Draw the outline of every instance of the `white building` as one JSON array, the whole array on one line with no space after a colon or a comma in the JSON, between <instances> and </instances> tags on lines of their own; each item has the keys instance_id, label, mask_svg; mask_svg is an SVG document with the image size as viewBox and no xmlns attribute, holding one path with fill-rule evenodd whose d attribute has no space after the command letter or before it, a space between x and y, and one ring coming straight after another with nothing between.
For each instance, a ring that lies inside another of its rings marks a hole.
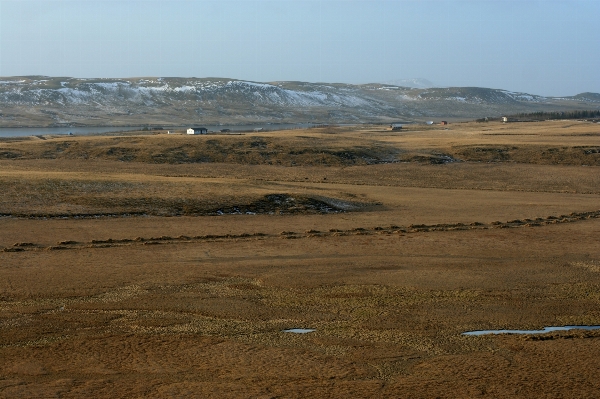
<instances>
[{"instance_id":1,"label":"white building","mask_svg":"<svg viewBox=\"0 0 600 399\"><path fill-rule=\"evenodd\" d=\"M193 127L195 128L190 128L187 130L187 134L189 135L206 134L207 134L208 131L207 128L201 127Z\"/></svg>"}]
</instances>

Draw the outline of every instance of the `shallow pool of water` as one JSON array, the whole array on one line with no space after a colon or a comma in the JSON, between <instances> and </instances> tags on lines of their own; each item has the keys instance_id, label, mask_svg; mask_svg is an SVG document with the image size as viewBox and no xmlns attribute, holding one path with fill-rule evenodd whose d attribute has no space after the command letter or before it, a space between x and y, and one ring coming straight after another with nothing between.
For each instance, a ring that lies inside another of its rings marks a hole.
<instances>
[{"instance_id":1,"label":"shallow pool of water","mask_svg":"<svg viewBox=\"0 0 600 399\"><path fill-rule=\"evenodd\" d=\"M308 329L298 328L294 328L292 329L287 329L282 331L285 332L290 333L303 334L308 333L316 331L315 329Z\"/></svg>"},{"instance_id":2,"label":"shallow pool of water","mask_svg":"<svg viewBox=\"0 0 600 399\"><path fill-rule=\"evenodd\" d=\"M600 329L600 326L562 326L558 327L545 327L541 330L487 330L471 331L462 333L462 335L478 335L501 334L542 334L550 332L559 331L565 331L577 329L582 330L595 330Z\"/></svg>"}]
</instances>

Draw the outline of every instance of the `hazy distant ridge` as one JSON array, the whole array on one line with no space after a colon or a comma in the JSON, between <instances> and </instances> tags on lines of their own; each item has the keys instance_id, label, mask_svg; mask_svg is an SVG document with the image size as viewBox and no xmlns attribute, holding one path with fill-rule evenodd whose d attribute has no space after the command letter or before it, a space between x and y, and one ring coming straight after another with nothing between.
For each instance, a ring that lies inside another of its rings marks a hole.
<instances>
[{"instance_id":1,"label":"hazy distant ridge","mask_svg":"<svg viewBox=\"0 0 600 399\"><path fill-rule=\"evenodd\" d=\"M404 87L415 88L428 88L437 87L434 83L426 79L422 78L414 78L410 79L399 79L380 82L387 85L392 85Z\"/></svg>"},{"instance_id":2,"label":"hazy distant ridge","mask_svg":"<svg viewBox=\"0 0 600 399\"><path fill-rule=\"evenodd\" d=\"M600 93L584 93L571 97L552 98L503 90L473 87L429 88L413 88L389 84L366 84L360 85L296 82L279 82L263 83L221 78L142 78L120 79L83 79L38 76L0 78L0 126L97 125L223 123L304 122L336 123L353 122L383 122L397 120L417 120L425 118L448 117L472 118L486 116L496 116L504 113L529 112L544 110L596 109L600 101Z\"/></svg>"}]
</instances>

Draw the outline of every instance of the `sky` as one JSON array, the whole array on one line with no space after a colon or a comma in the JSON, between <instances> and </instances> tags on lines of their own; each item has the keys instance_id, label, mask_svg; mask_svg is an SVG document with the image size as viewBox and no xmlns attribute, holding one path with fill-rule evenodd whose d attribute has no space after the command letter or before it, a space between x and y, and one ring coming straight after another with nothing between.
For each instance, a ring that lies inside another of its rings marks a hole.
<instances>
[{"instance_id":1,"label":"sky","mask_svg":"<svg viewBox=\"0 0 600 399\"><path fill-rule=\"evenodd\" d=\"M424 77L439 86L480 86L550 96L563 96L586 92L600 92L600 0L480 0L476 1L434 0L375 0L363 1L341 0L127 0L43 0L0 0L0 76L46 75L85 78L168 77L223 77L263 82L286 81L369 83Z\"/></svg>"}]
</instances>

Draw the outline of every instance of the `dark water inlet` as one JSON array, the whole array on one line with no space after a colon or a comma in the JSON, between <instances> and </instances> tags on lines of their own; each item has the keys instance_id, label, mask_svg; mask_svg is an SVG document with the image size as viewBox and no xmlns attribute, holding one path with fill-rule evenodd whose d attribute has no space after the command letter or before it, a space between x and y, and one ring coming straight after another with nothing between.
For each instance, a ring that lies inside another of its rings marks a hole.
<instances>
[{"instance_id":1,"label":"dark water inlet","mask_svg":"<svg viewBox=\"0 0 600 399\"><path fill-rule=\"evenodd\" d=\"M20 137L42 135L69 135L70 132L74 135L89 135L107 133L114 133L143 130L144 128L149 129L148 132L161 133L166 133L169 131L187 129L185 126L173 126L167 125L159 130L155 130L151 127L145 126L133 126L123 127L115 126L109 127L105 126L99 127L88 126L76 127L49 127L29 128L7 127L0 127L0 137ZM225 129L230 132L253 131L258 128L261 131L270 131L307 128L315 127L320 125L309 123L269 123L260 125L255 124L247 125L200 125L212 132L220 132Z\"/></svg>"},{"instance_id":2,"label":"dark water inlet","mask_svg":"<svg viewBox=\"0 0 600 399\"><path fill-rule=\"evenodd\" d=\"M137 126L133 127L64 127L42 128L0 128L0 138L11 137L21 137L41 135L69 135L70 132L74 135L85 135L106 133L131 131L140 130L144 128L143 126Z\"/></svg>"},{"instance_id":3,"label":"dark water inlet","mask_svg":"<svg viewBox=\"0 0 600 399\"><path fill-rule=\"evenodd\" d=\"M298 328L295 328L291 329L287 329L282 331L288 333L304 334L316 331L315 329L308 329Z\"/></svg>"},{"instance_id":4,"label":"dark water inlet","mask_svg":"<svg viewBox=\"0 0 600 399\"><path fill-rule=\"evenodd\" d=\"M485 330L471 331L462 333L462 335L475 335L477 336L481 335L498 334L542 334L550 332L559 331L567 331L576 329L583 330L595 330L600 329L600 326L562 326L554 327L545 327L541 330Z\"/></svg>"}]
</instances>

